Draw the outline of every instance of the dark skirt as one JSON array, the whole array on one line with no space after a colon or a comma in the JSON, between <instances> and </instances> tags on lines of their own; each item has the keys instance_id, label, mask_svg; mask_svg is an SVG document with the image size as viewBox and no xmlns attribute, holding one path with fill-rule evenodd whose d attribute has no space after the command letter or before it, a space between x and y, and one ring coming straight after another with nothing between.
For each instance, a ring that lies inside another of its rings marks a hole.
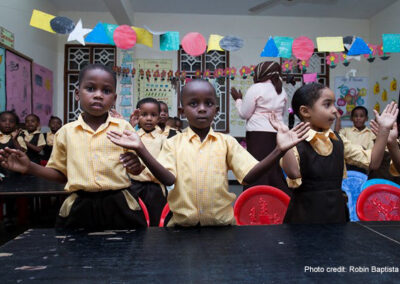
<instances>
[{"instance_id":1,"label":"dark skirt","mask_svg":"<svg viewBox=\"0 0 400 284\"><path fill-rule=\"evenodd\" d=\"M159 184L152 182L142 182L131 180L132 184L132 189L138 197L140 197L143 202L146 206L149 214L150 226L158 226L160 219L162 211L167 202L167 194L163 192L163 190Z\"/></svg>"},{"instance_id":2,"label":"dark skirt","mask_svg":"<svg viewBox=\"0 0 400 284\"><path fill-rule=\"evenodd\" d=\"M276 146L276 133L272 132L252 131L246 132L246 137L247 151L255 158L260 161L269 155L273 151ZM292 190L288 188L287 184L284 177L282 169L279 164L279 161L276 161L276 163L253 183L246 186L245 185L243 190L256 185L269 185L277 188L283 191L291 197Z\"/></svg>"},{"instance_id":3,"label":"dark skirt","mask_svg":"<svg viewBox=\"0 0 400 284\"><path fill-rule=\"evenodd\" d=\"M140 227L147 227L146 219L143 212L139 206L137 196L131 188L125 188L127 189L115 190L111 190L96 192L89 192L81 191L73 192L78 195L73 204L68 215L64 217L58 216L56 222L56 229L77 229L81 228L89 230L125 229L132 229ZM129 208L127 201L123 192L123 190L127 190L136 201L137 208L133 209Z\"/></svg>"}]
</instances>

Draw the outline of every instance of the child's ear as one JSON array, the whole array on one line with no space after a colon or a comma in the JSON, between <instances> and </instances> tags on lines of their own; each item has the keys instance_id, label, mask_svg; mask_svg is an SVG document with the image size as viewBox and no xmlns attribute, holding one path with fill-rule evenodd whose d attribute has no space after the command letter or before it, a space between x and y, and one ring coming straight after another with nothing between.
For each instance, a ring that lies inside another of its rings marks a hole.
<instances>
[{"instance_id":1,"label":"child's ear","mask_svg":"<svg viewBox=\"0 0 400 284\"><path fill-rule=\"evenodd\" d=\"M307 119L311 117L310 110L311 109L307 106L301 105L299 109L299 114L300 114L302 118L307 118Z\"/></svg>"},{"instance_id":2,"label":"child's ear","mask_svg":"<svg viewBox=\"0 0 400 284\"><path fill-rule=\"evenodd\" d=\"M80 89L76 88L74 94L75 92L75 100L78 101L79 101L79 90Z\"/></svg>"}]
</instances>

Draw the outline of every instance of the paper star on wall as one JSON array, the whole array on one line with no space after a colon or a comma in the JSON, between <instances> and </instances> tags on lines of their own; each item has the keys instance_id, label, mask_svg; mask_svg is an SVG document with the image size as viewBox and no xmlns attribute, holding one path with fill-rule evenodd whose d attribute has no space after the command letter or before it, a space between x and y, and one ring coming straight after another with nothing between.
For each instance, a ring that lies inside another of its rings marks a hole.
<instances>
[{"instance_id":1,"label":"paper star on wall","mask_svg":"<svg viewBox=\"0 0 400 284\"><path fill-rule=\"evenodd\" d=\"M91 29L86 29L82 27L82 23L81 18L76 25L73 31L69 34L68 41L68 42L71 41L75 40L79 42L83 45L85 45L84 36L93 30Z\"/></svg>"}]
</instances>

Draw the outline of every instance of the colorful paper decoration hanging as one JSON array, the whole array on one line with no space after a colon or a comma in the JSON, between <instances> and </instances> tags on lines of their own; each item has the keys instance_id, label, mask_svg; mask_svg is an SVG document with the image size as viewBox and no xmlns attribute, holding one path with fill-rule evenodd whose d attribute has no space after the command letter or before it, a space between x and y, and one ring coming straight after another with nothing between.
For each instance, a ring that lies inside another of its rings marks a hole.
<instances>
[{"instance_id":1,"label":"colorful paper decoration hanging","mask_svg":"<svg viewBox=\"0 0 400 284\"><path fill-rule=\"evenodd\" d=\"M293 65L292 61L290 60L285 60L282 64L282 71L285 73L290 73L292 71Z\"/></svg>"},{"instance_id":2,"label":"colorful paper decoration hanging","mask_svg":"<svg viewBox=\"0 0 400 284\"><path fill-rule=\"evenodd\" d=\"M133 30L130 26L126 25L121 25L116 28L113 35L113 39L117 47L126 50L132 48L136 43L136 38L137 38L135 30Z\"/></svg>"},{"instance_id":3,"label":"colorful paper decoration hanging","mask_svg":"<svg viewBox=\"0 0 400 284\"><path fill-rule=\"evenodd\" d=\"M244 46L244 42L243 39L240 38L235 36L225 36L224 38L220 40L219 44L224 50L231 51L236 51L240 49Z\"/></svg>"},{"instance_id":4,"label":"colorful paper decoration hanging","mask_svg":"<svg viewBox=\"0 0 400 284\"><path fill-rule=\"evenodd\" d=\"M368 46L371 52L370 54L364 54L364 56L367 60L368 62L372 63L375 59L375 57L377 53L377 47L376 45L368 44Z\"/></svg>"},{"instance_id":5,"label":"colorful paper decoration hanging","mask_svg":"<svg viewBox=\"0 0 400 284\"><path fill-rule=\"evenodd\" d=\"M212 34L209 36L207 48L207 52L211 51L212 50L223 51L219 43L223 37L224 36L213 34Z\"/></svg>"},{"instance_id":6,"label":"colorful paper decoration hanging","mask_svg":"<svg viewBox=\"0 0 400 284\"><path fill-rule=\"evenodd\" d=\"M308 74L303 74L303 82L305 83L309 83L316 82L317 80L317 73L306 73Z\"/></svg>"},{"instance_id":7,"label":"colorful paper decoration hanging","mask_svg":"<svg viewBox=\"0 0 400 284\"><path fill-rule=\"evenodd\" d=\"M297 59L302 60L306 60L310 59L314 51L314 46L315 48L313 41L309 38L304 36L300 36L293 41L292 50L293 54Z\"/></svg>"},{"instance_id":8,"label":"colorful paper decoration hanging","mask_svg":"<svg viewBox=\"0 0 400 284\"><path fill-rule=\"evenodd\" d=\"M392 53L396 52L400 52L400 34L382 34L383 50L386 54L388 52Z\"/></svg>"},{"instance_id":9,"label":"colorful paper decoration hanging","mask_svg":"<svg viewBox=\"0 0 400 284\"><path fill-rule=\"evenodd\" d=\"M332 68L335 68L339 60L339 57L337 53L332 52L330 53L326 56L326 61L328 65Z\"/></svg>"},{"instance_id":10,"label":"colorful paper decoration hanging","mask_svg":"<svg viewBox=\"0 0 400 284\"><path fill-rule=\"evenodd\" d=\"M111 45L115 45L114 38L113 40L113 36L115 29L119 26L113 24L103 23L103 26L105 30L107 36Z\"/></svg>"},{"instance_id":11,"label":"colorful paper decoration hanging","mask_svg":"<svg viewBox=\"0 0 400 284\"><path fill-rule=\"evenodd\" d=\"M70 19L66 17L63 17L57 16L50 21L50 25L53 30L57 33L62 34L66 34L70 33L74 30L75 26L74 22Z\"/></svg>"},{"instance_id":12,"label":"colorful paper decoration hanging","mask_svg":"<svg viewBox=\"0 0 400 284\"><path fill-rule=\"evenodd\" d=\"M136 35L136 44L142 44L147 46L151 48L153 47L153 34L151 33L147 30L146 29L133 26L130 27L135 31Z\"/></svg>"},{"instance_id":13,"label":"colorful paper decoration hanging","mask_svg":"<svg viewBox=\"0 0 400 284\"><path fill-rule=\"evenodd\" d=\"M382 60L386 60L390 58L389 54L390 56L390 54L383 51L383 44L379 44L381 45L378 45L377 50L378 54Z\"/></svg>"},{"instance_id":14,"label":"colorful paper decoration hanging","mask_svg":"<svg viewBox=\"0 0 400 284\"><path fill-rule=\"evenodd\" d=\"M97 24L91 32L86 36L85 41L89 43L107 44L111 44L111 42L109 38L106 33L103 23L99 22Z\"/></svg>"},{"instance_id":15,"label":"colorful paper decoration hanging","mask_svg":"<svg viewBox=\"0 0 400 284\"><path fill-rule=\"evenodd\" d=\"M309 60L298 60L297 64L298 64L299 69L303 72L306 72L307 68L308 66L309 68Z\"/></svg>"},{"instance_id":16,"label":"colorful paper decoration hanging","mask_svg":"<svg viewBox=\"0 0 400 284\"><path fill-rule=\"evenodd\" d=\"M293 38L289 37L280 37L276 36L278 37L274 37L274 40L279 52L278 56L284 58L290 58L292 55L292 50Z\"/></svg>"},{"instance_id":17,"label":"colorful paper decoration hanging","mask_svg":"<svg viewBox=\"0 0 400 284\"><path fill-rule=\"evenodd\" d=\"M207 45L205 40L203 36L199 33L195 32L191 32L191 33L186 34L182 40L182 46L185 52L190 55L193 56L198 56L202 54L206 51L206 47Z\"/></svg>"},{"instance_id":18,"label":"colorful paper decoration hanging","mask_svg":"<svg viewBox=\"0 0 400 284\"><path fill-rule=\"evenodd\" d=\"M75 40L79 42L83 45L85 45L84 36L92 31L92 29L87 29L82 27L82 23L81 18L75 26L74 30L70 33L68 38L68 42L71 41Z\"/></svg>"},{"instance_id":19,"label":"colorful paper decoration hanging","mask_svg":"<svg viewBox=\"0 0 400 284\"><path fill-rule=\"evenodd\" d=\"M276 57L279 55L279 51L277 47L273 38L271 37L270 37L260 55L262 57Z\"/></svg>"},{"instance_id":20,"label":"colorful paper decoration hanging","mask_svg":"<svg viewBox=\"0 0 400 284\"><path fill-rule=\"evenodd\" d=\"M340 52L344 51L343 38L344 37L317 37L316 39L317 43L317 47L319 52Z\"/></svg>"},{"instance_id":21,"label":"colorful paper decoration hanging","mask_svg":"<svg viewBox=\"0 0 400 284\"><path fill-rule=\"evenodd\" d=\"M350 56L361 55L365 54L369 54L371 53L370 49L362 38L358 37L356 37L347 54Z\"/></svg>"},{"instance_id":22,"label":"colorful paper decoration hanging","mask_svg":"<svg viewBox=\"0 0 400 284\"><path fill-rule=\"evenodd\" d=\"M41 29L47 31L51 33L55 33L50 24L50 21L56 17L38 10L34 9L31 16L30 25L36 28Z\"/></svg>"},{"instance_id":23,"label":"colorful paper decoration hanging","mask_svg":"<svg viewBox=\"0 0 400 284\"><path fill-rule=\"evenodd\" d=\"M160 50L164 51L168 51L179 50L179 43L180 45L179 38L179 32L174 31L170 31L166 33L161 35L160 36Z\"/></svg>"},{"instance_id":24,"label":"colorful paper decoration hanging","mask_svg":"<svg viewBox=\"0 0 400 284\"><path fill-rule=\"evenodd\" d=\"M341 60L343 65L347 67L348 65L349 67L350 61L348 59L348 57L346 53L345 52L341 52L343 53L340 53L340 60Z\"/></svg>"}]
</instances>

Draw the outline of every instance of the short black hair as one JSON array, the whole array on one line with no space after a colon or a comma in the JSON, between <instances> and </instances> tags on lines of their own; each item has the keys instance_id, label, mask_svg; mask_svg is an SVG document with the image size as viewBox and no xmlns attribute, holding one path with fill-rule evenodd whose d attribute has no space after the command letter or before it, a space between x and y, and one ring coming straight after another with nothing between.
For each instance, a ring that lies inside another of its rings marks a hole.
<instances>
[{"instance_id":1,"label":"short black hair","mask_svg":"<svg viewBox=\"0 0 400 284\"><path fill-rule=\"evenodd\" d=\"M7 110L5 111L4 111L0 113L0 117L6 114L8 114L14 117L14 119L17 125L18 123L19 125L20 120L18 116L13 109L12 111Z\"/></svg>"},{"instance_id":2,"label":"short black hair","mask_svg":"<svg viewBox=\"0 0 400 284\"><path fill-rule=\"evenodd\" d=\"M152 103L158 106L158 110L160 114L161 111L160 102L155 99L151 97L147 97L142 99L137 102L136 108L139 109L141 106L142 105L146 103Z\"/></svg>"},{"instance_id":3,"label":"short black hair","mask_svg":"<svg viewBox=\"0 0 400 284\"><path fill-rule=\"evenodd\" d=\"M94 63L96 64L90 64L86 65L83 69L80 70L79 77L78 76L79 86L80 86L87 71L98 69L102 70L108 73L113 77L114 83L114 87L116 90L117 81L115 72L111 70L108 66L98 63Z\"/></svg>"},{"instance_id":4,"label":"short black hair","mask_svg":"<svg viewBox=\"0 0 400 284\"><path fill-rule=\"evenodd\" d=\"M351 118L353 117L356 110L363 110L365 112L365 116L368 117L368 112L367 108L366 108L363 106L356 106L356 107L352 109L351 114Z\"/></svg>"},{"instance_id":5,"label":"short black hair","mask_svg":"<svg viewBox=\"0 0 400 284\"><path fill-rule=\"evenodd\" d=\"M182 120L178 117L176 117L172 118L176 121L182 122L180 121Z\"/></svg>"},{"instance_id":6,"label":"short black hair","mask_svg":"<svg viewBox=\"0 0 400 284\"><path fill-rule=\"evenodd\" d=\"M167 111L168 109L168 105L163 101L159 101L157 102L161 105L159 106L164 105L167 107Z\"/></svg>"},{"instance_id":7,"label":"short black hair","mask_svg":"<svg viewBox=\"0 0 400 284\"><path fill-rule=\"evenodd\" d=\"M300 108L302 105L310 107L312 107L317 100L318 100L321 95L321 91L326 88L328 88L324 85L319 83L311 83L303 86L296 90L296 91L293 96L292 101L292 108L294 112L299 118L301 120L303 119L302 118L300 114Z\"/></svg>"},{"instance_id":8,"label":"short black hair","mask_svg":"<svg viewBox=\"0 0 400 284\"><path fill-rule=\"evenodd\" d=\"M213 85L208 81L204 79L195 79L184 85L180 92L181 94L181 105L183 101L183 97L186 92L186 89L191 85L197 83L204 83L210 86L216 99L217 99L216 91Z\"/></svg>"},{"instance_id":9,"label":"short black hair","mask_svg":"<svg viewBox=\"0 0 400 284\"><path fill-rule=\"evenodd\" d=\"M60 118L56 116L51 116L49 119L49 123L53 120L59 120L59 121L62 125L62 121L61 118Z\"/></svg>"},{"instance_id":10,"label":"short black hair","mask_svg":"<svg viewBox=\"0 0 400 284\"><path fill-rule=\"evenodd\" d=\"M37 121L38 122L40 123L40 119L39 116L35 115L37 114L30 113L32 114L28 114L25 118L25 120L30 116L34 117Z\"/></svg>"}]
</instances>

